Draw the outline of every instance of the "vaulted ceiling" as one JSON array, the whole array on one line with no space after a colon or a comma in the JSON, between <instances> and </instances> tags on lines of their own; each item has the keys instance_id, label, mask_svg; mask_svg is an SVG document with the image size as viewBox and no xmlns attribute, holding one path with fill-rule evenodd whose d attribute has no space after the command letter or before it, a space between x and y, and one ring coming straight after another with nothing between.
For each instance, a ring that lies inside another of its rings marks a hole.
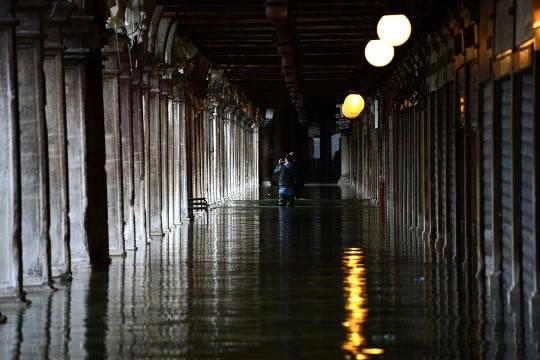
<instances>
[{"instance_id":1,"label":"vaulted ceiling","mask_svg":"<svg viewBox=\"0 0 540 360\"><path fill-rule=\"evenodd\" d=\"M158 0L158 4L166 6L164 15L177 18L181 32L187 36L213 64L224 70L231 81L238 84L256 104L280 106L290 102L281 69L281 61L277 51L277 41L276 26L266 17L264 0ZM385 71L368 65L363 55L365 44L376 37L376 25L379 18L396 7L388 5L388 1L376 0L288 0L289 12L294 42L294 49L301 91L308 97L341 96L351 84L365 84L366 80L375 79Z\"/></svg>"}]
</instances>

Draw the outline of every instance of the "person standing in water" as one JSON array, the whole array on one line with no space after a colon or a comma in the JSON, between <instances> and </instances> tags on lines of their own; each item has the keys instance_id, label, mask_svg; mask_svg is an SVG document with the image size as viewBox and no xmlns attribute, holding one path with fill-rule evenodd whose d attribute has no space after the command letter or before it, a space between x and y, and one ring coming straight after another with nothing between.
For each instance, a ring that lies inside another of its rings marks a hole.
<instances>
[{"instance_id":1,"label":"person standing in water","mask_svg":"<svg viewBox=\"0 0 540 360\"><path fill-rule=\"evenodd\" d=\"M297 173L296 168L294 162L294 155L288 154L284 159L280 159L273 173L279 175L279 206L287 206L291 207L294 206L295 193L294 190L297 184Z\"/></svg>"},{"instance_id":2,"label":"person standing in water","mask_svg":"<svg viewBox=\"0 0 540 360\"><path fill-rule=\"evenodd\" d=\"M304 178L304 173L301 164L297 160L296 154L294 152L290 152L289 155L292 156L292 162L293 162L296 173L296 181L294 189L293 188L294 192L295 199L300 199L302 196L304 184L305 183Z\"/></svg>"}]
</instances>

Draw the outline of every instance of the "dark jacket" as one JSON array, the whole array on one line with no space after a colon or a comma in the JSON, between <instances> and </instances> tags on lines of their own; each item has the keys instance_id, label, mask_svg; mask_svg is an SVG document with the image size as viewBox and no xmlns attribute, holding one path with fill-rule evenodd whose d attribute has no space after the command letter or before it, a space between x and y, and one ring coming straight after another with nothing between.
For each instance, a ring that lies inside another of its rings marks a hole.
<instances>
[{"instance_id":1,"label":"dark jacket","mask_svg":"<svg viewBox=\"0 0 540 360\"><path fill-rule=\"evenodd\" d=\"M274 169L274 174L279 174L279 186L284 186L295 187L297 180L297 173L295 165L292 163L285 164L280 164Z\"/></svg>"}]
</instances>

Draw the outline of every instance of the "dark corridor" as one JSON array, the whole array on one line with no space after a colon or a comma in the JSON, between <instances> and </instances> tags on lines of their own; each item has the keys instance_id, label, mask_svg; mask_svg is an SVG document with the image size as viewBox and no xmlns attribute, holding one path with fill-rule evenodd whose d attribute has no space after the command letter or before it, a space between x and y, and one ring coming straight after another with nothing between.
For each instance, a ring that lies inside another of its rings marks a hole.
<instances>
[{"instance_id":1,"label":"dark corridor","mask_svg":"<svg viewBox=\"0 0 540 360\"><path fill-rule=\"evenodd\" d=\"M0 0L0 358L9 358L322 358L407 358L540 359L540 131L540 0ZM278 183L280 198L294 209L277 208Z\"/></svg>"}]
</instances>

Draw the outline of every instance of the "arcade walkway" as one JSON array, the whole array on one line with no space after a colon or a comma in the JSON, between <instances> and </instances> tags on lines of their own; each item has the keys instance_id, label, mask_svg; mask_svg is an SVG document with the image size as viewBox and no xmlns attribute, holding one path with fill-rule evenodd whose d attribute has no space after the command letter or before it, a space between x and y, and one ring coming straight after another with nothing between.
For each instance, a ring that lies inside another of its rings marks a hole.
<instances>
[{"instance_id":1,"label":"arcade walkway","mask_svg":"<svg viewBox=\"0 0 540 360\"><path fill-rule=\"evenodd\" d=\"M57 292L30 293L31 305L1 304L10 322L0 328L0 359L121 358L259 359L470 358L517 358L527 352L533 359L532 348L520 330L498 328L477 281L461 276L459 267L425 264L418 248L391 249L378 235L377 210L366 201L351 198L349 188L333 186L309 186L307 190L309 200L301 200L295 209L274 207L275 189L262 188L259 194L253 192L241 200L229 202L190 224L136 252L130 251L125 259L116 256L108 272L76 271L71 285L60 286Z\"/></svg>"}]
</instances>

